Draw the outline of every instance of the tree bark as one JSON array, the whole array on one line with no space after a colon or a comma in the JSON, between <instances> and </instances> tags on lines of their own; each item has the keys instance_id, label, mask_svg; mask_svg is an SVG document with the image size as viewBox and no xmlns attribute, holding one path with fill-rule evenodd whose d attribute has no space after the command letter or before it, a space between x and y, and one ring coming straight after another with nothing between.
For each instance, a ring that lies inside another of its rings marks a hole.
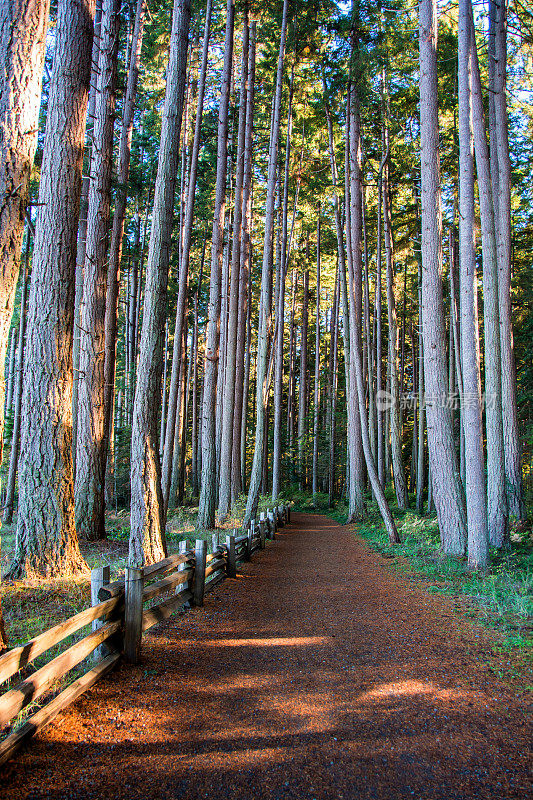
<instances>
[{"instance_id":1,"label":"tree bark","mask_svg":"<svg viewBox=\"0 0 533 800\"><path fill-rule=\"evenodd\" d=\"M2 524L10 524L13 520L14 498L20 448L21 411L22 401L24 357L29 277L30 230L28 226L25 254L25 261L21 292L19 330L16 369L15 403L9 467L6 489L6 498L3 513Z\"/></svg>"},{"instance_id":2,"label":"tree bark","mask_svg":"<svg viewBox=\"0 0 533 800\"><path fill-rule=\"evenodd\" d=\"M226 27L224 57L218 124L217 165L211 259L211 269L204 377L202 424L202 473L198 520L198 528L211 529L215 527L215 514L217 489L216 480L217 471L216 456L216 420L217 380L220 354L221 296L221 274L224 239L224 222L226 195L229 108L232 67L235 0L228 0L226 12Z\"/></svg>"},{"instance_id":3,"label":"tree bark","mask_svg":"<svg viewBox=\"0 0 533 800\"><path fill-rule=\"evenodd\" d=\"M488 562L488 541L487 502L484 467L478 329L476 263L474 224L475 220L473 139L471 85L472 39L469 8L470 0L459 0L458 37L459 150L459 225L460 261L461 352L463 383L466 481L466 496L468 539L468 564L471 569L484 569Z\"/></svg>"},{"instance_id":4,"label":"tree bark","mask_svg":"<svg viewBox=\"0 0 533 800\"><path fill-rule=\"evenodd\" d=\"M77 532L81 538L92 541L105 538L105 440L104 387L105 329L108 249L110 214L110 198L113 152L113 138L119 21L120 17L118 0L103 0L96 102L88 202L87 234L81 316L80 345L80 371L78 387L78 405L76 449L75 502Z\"/></svg>"},{"instance_id":5,"label":"tree bark","mask_svg":"<svg viewBox=\"0 0 533 800\"><path fill-rule=\"evenodd\" d=\"M505 489L505 458L503 434L501 383L501 360L499 318L497 252L489 154L486 136L482 91L471 3L470 1L469 17L472 53L472 110L475 152L479 192L482 244L484 333L485 339L484 361L485 365L485 400L487 460L488 523L491 544L501 548L508 539L508 513Z\"/></svg>"},{"instance_id":6,"label":"tree bark","mask_svg":"<svg viewBox=\"0 0 533 800\"><path fill-rule=\"evenodd\" d=\"M511 295L511 168L509 152L506 86L507 52L507 32L506 3L502 2L498 7L495 35L495 70L494 93L495 128L498 175L498 197L496 205L496 230L498 261L502 396L506 486L509 513L521 519L525 517L525 509L521 470L521 458L516 389L516 367L514 358Z\"/></svg>"},{"instance_id":7,"label":"tree bark","mask_svg":"<svg viewBox=\"0 0 533 800\"><path fill-rule=\"evenodd\" d=\"M352 406L352 417L349 479L350 487L348 521L353 522L363 519L366 513L366 506L364 498L365 484L365 458L362 437L362 422L358 405L358 387L356 371L360 360L362 369L362 352L356 353L356 346L362 347L361 334L362 318L362 218L361 167L361 150L359 100L355 86L351 86L348 96L349 134L349 195L347 192L347 234L349 238L348 253L350 336L350 394L347 405Z\"/></svg>"},{"instance_id":8,"label":"tree bark","mask_svg":"<svg viewBox=\"0 0 533 800\"><path fill-rule=\"evenodd\" d=\"M139 565L157 561L166 556L165 527L165 515L161 489L158 444L158 417L161 388L169 261L181 127L185 93L189 27L191 11L190 0L175 0L174 4L165 100L161 131L161 138L146 274L145 295L132 428L131 473L131 511L130 564Z\"/></svg>"},{"instance_id":9,"label":"tree bark","mask_svg":"<svg viewBox=\"0 0 533 800\"><path fill-rule=\"evenodd\" d=\"M79 549L75 528L72 459L72 352L77 231L81 185L87 100L90 75L94 6L94 0L59 0L56 33L56 48L47 115L28 313L28 328L23 382L21 450L19 473L19 505L15 557L9 573L13 577L36 575L52 576L79 574L87 569Z\"/></svg>"},{"instance_id":10,"label":"tree bark","mask_svg":"<svg viewBox=\"0 0 533 800\"><path fill-rule=\"evenodd\" d=\"M269 292L271 284L271 268L273 248L273 233L276 189L277 160L279 141L283 72L287 24L288 0L284 0L273 107L267 181L267 193L265 209L265 233L262 268L257 355L256 380L256 423L254 457L244 520L245 527L257 512L263 465L263 442L265 433L264 424L267 400L267 382L268 340L270 324Z\"/></svg>"},{"instance_id":11,"label":"tree bark","mask_svg":"<svg viewBox=\"0 0 533 800\"><path fill-rule=\"evenodd\" d=\"M236 172L233 225L232 229L231 272L228 312L228 323L226 341L226 357L222 409L222 423L220 461L218 514L221 521L227 518L231 507L232 495L231 485L232 479L232 466L236 368L240 283L240 253L243 211L245 162L245 142L247 107L247 94L249 90L248 63L249 32L247 6L245 6L245 15L243 33L239 111L237 137Z\"/></svg>"},{"instance_id":12,"label":"tree bark","mask_svg":"<svg viewBox=\"0 0 533 800\"><path fill-rule=\"evenodd\" d=\"M185 214L183 223L182 246L180 261L178 295L177 302L169 399L162 465L162 489L165 507L168 507L171 479L172 459L174 444L178 396L178 378L181 360L182 333L185 322L185 310L188 287L189 266L194 212L195 195L201 139L201 131L208 57L212 10L212 0L207 1L201 61L201 68L198 85L197 107Z\"/></svg>"},{"instance_id":13,"label":"tree bark","mask_svg":"<svg viewBox=\"0 0 533 800\"><path fill-rule=\"evenodd\" d=\"M443 550L449 555L464 555L466 542L466 523L464 501L454 443L451 412L443 401L447 388L447 373L442 281L441 219L438 130L437 43L436 0L420 0L419 8L420 46L420 111L421 145L422 255L422 318L427 431L432 483Z\"/></svg>"},{"instance_id":14,"label":"tree bark","mask_svg":"<svg viewBox=\"0 0 533 800\"><path fill-rule=\"evenodd\" d=\"M117 178L118 185L112 227L109 251L105 318L104 399L104 433L102 459L102 468L105 475L109 449L113 446L113 411L116 386L116 364L118 305L120 284L120 271L128 189L133 124L145 18L144 8L145 0L137 0L130 51L130 56L126 92L123 109L119 149L118 173Z\"/></svg>"},{"instance_id":15,"label":"tree bark","mask_svg":"<svg viewBox=\"0 0 533 800\"><path fill-rule=\"evenodd\" d=\"M318 491L318 456L319 452L318 441L319 415L320 389L320 277L321 263L320 259L321 253L321 234L320 219L321 207L319 202L318 208L317 229L317 262L316 311L315 334L315 358L314 383L313 452L312 477L312 492L315 496Z\"/></svg>"}]
</instances>

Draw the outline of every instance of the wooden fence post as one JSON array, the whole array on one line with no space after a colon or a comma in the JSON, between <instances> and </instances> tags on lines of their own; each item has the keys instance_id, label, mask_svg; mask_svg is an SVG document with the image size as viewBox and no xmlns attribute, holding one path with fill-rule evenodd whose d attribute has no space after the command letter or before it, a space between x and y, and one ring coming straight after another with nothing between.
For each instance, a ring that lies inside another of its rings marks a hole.
<instances>
[{"instance_id":1,"label":"wooden fence post","mask_svg":"<svg viewBox=\"0 0 533 800\"><path fill-rule=\"evenodd\" d=\"M96 606L101 602L98 596L99 590L110 582L110 567L108 565L91 570L91 606ZM106 657L110 653L109 648L103 644L94 650L92 657L93 662L97 662ZM95 631L105 624L105 620L100 618L92 622L92 630Z\"/></svg>"},{"instance_id":2,"label":"wooden fence post","mask_svg":"<svg viewBox=\"0 0 533 800\"><path fill-rule=\"evenodd\" d=\"M266 543L265 545L266 529L267 529L266 516L265 512L261 512L259 523L260 539L260 548L265 550Z\"/></svg>"},{"instance_id":3,"label":"wooden fence post","mask_svg":"<svg viewBox=\"0 0 533 800\"><path fill-rule=\"evenodd\" d=\"M282 506L277 506L276 508L276 512L278 519L278 525L280 528L284 526L283 515Z\"/></svg>"},{"instance_id":4,"label":"wooden fence post","mask_svg":"<svg viewBox=\"0 0 533 800\"><path fill-rule=\"evenodd\" d=\"M179 554L185 554L189 548L188 547L188 540L184 540L179 542ZM188 567L187 562L182 564L178 565L177 571L185 571ZM175 590L175 594L178 594L186 588L182 585L178 585ZM184 608L190 608L190 602L186 601L184 604Z\"/></svg>"},{"instance_id":5,"label":"wooden fence post","mask_svg":"<svg viewBox=\"0 0 533 800\"><path fill-rule=\"evenodd\" d=\"M290 504L287 504L286 509L286 513L287 521L289 524L291 520L290 516L291 508Z\"/></svg>"},{"instance_id":6,"label":"wooden fence post","mask_svg":"<svg viewBox=\"0 0 533 800\"><path fill-rule=\"evenodd\" d=\"M195 566L193 592L193 604L196 606L203 606L204 599L205 585L206 558L207 552L207 543L204 539L196 540L195 547Z\"/></svg>"},{"instance_id":7,"label":"wooden fence post","mask_svg":"<svg viewBox=\"0 0 533 800\"><path fill-rule=\"evenodd\" d=\"M227 559L227 576L231 578L236 578L237 573L236 568L235 536L236 535L226 535Z\"/></svg>"},{"instance_id":8,"label":"wooden fence post","mask_svg":"<svg viewBox=\"0 0 533 800\"><path fill-rule=\"evenodd\" d=\"M247 561L251 560L252 552L252 545L253 537L255 534L255 519L252 519L246 533L247 538L245 544L246 545L245 560Z\"/></svg>"},{"instance_id":9,"label":"wooden fence post","mask_svg":"<svg viewBox=\"0 0 533 800\"><path fill-rule=\"evenodd\" d=\"M215 553L219 546L218 533L213 533L212 536L212 552Z\"/></svg>"},{"instance_id":10,"label":"wooden fence post","mask_svg":"<svg viewBox=\"0 0 533 800\"><path fill-rule=\"evenodd\" d=\"M269 528L269 538L274 541L275 538L276 524L275 519L275 515L273 509L270 509L267 513L268 524Z\"/></svg>"},{"instance_id":11,"label":"wooden fence post","mask_svg":"<svg viewBox=\"0 0 533 800\"><path fill-rule=\"evenodd\" d=\"M144 582L144 570L131 567L127 567L125 571L125 620L124 651L126 660L134 664L138 663L140 659L142 632L143 600Z\"/></svg>"}]
</instances>

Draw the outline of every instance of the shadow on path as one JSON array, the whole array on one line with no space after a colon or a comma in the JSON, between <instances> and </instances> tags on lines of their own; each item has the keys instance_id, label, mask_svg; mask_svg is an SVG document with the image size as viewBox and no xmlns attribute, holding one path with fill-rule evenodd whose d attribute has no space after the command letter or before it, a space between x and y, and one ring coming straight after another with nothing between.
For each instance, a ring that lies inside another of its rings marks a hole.
<instances>
[{"instance_id":1,"label":"shadow on path","mask_svg":"<svg viewBox=\"0 0 533 800\"><path fill-rule=\"evenodd\" d=\"M1 779L0 798L214 798L316 798L453 800L533 797L529 775L531 732L524 711L483 664L484 635L453 613L451 602L425 594L391 571L348 530L325 517L293 514L293 519L234 581L228 581L207 597L205 608L192 610L163 625L143 642L143 664L136 668L125 666L83 699L35 741L31 749L7 766Z\"/></svg>"}]
</instances>

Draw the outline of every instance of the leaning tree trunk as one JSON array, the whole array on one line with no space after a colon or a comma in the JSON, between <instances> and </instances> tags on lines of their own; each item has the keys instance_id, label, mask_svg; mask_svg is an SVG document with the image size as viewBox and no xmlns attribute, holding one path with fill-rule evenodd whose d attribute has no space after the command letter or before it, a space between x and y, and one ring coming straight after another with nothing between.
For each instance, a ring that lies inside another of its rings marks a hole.
<instances>
[{"instance_id":1,"label":"leaning tree trunk","mask_svg":"<svg viewBox=\"0 0 533 800\"><path fill-rule=\"evenodd\" d=\"M476 271L474 175L471 81L472 41L469 8L470 0L459 0L458 37L459 156L459 215L460 271L461 347L463 390L463 412L465 443L466 493L468 539L468 564L471 569L484 569L488 562L488 525L482 430L481 390L479 354Z\"/></svg>"},{"instance_id":2,"label":"leaning tree trunk","mask_svg":"<svg viewBox=\"0 0 533 800\"><path fill-rule=\"evenodd\" d=\"M466 522L464 500L454 442L451 410L438 400L446 395L447 387L447 371L442 279L442 271L440 181L438 131L437 46L437 21L436 0L420 0L419 10L420 46L420 118L421 140L422 262L422 318L425 392L429 400L426 404L427 433L432 485L443 549L449 555L464 555L466 543Z\"/></svg>"},{"instance_id":3,"label":"leaning tree trunk","mask_svg":"<svg viewBox=\"0 0 533 800\"><path fill-rule=\"evenodd\" d=\"M89 192L86 248L80 330L80 373L78 381L78 407L76 441L75 504L77 533L82 538L90 541L105 538L105 442L104 386L105 330L108 243L110 216L110 198L113 150L114 115L119 21L120 17L118 0L103 0L102 17Z\"/></svg>"},{"instance_id":4,"label":"leaning tree trunk","mask_svg":"<svg viewBox=\"0 0 533 800\"><path fill-rule=\"evenodd\" d=\"M85 572L86 565L81 555L75 530L72 455L72 352L77 230L81 185L87 98L90 75L94 0L59 0L56 33L56 47L46 126L29 304L22 410L21 454L19 472L19 505L15 558L9 574L14 577L36 574L45 576L70 575Z\"/></svg>"},{"instance_id":5,"label":"leaning tree trunk","mask_svg":"<svg viewBox=\"0 0 533 800\"><path fill-rule=\"evenodd\" d=\"M217 165L212 241L210 289L206 343L202 419L202 473L198 520L198 527L210 529L215 528L216 488L216 417L217 387L218 365L220 339L221 275L224 239L224 223L226 196L229 108L231 83L235 4L234 0L228 0L227 7L224 64L222 77L218 124Z\"/></svg>"},{"instance_id":6,"label":"leaning tree trunk","mask_svg":"<svg viewBox=\"0 0 533 800\"><path fill-rule=\"evenodd\" d=\"M145 295L132 428L131 471L131 515L130 564L139 564L157 561L166 556L165 518L161 489L158 444L158 415L160 404L169 261L181 127L185 93L189 25L191 13L190 0L175 0L174 4L166 89L161 131L161 137L146 274Z\"/></svg>"},{"instance_id":7,"label":"leaning tree trunk","mask_svg":"<svg viewBox=\"0 0 533 800\"><path fill-rule=\"evenodd\" d=\"M505 456L504 451L501 384L501 359L499 319L497 251L489 153L486 136L483 100L471 1L469 8L472 54L472 91L474 139L480 206L482 243L484 332L485 342L484 358L485 364L485 405L487 448L487 479L489 530L491 544L501 548L508 538L508 514L505 487Z\"/></svg>"},{"instance_id":8,"label":"leaning tree trunk","mask_svg":"<svg viewBox=\"0 0 533 800\"><path fill-rule=\"evenodd\" d=\"M355 310L361 304L362 281L362 264L361 257L362 235L362 195L360 189L360 168L361 148L359 102L356 88L352 86L349 95L350 123L350 164L352 181L351 214L351 231L352 257L349 272L350 317L352 370L355 396L349 399L357 404L361 441L371 485L391 543L399 543L400 539L380 482L372 453L369 433L363 375L361 324L361 315L357 316ZM358 192L354 203L354 192Z\"/></svg>"},{"instance_id":9,"label":"leaning tree trunk","mask_svg":"<svg viewBox=\"0 0 533 800\"><path fill-rule=\"evenodd\" d=\"M265 208L264 242L259 313L256 377L256 422L254 455L248 495L245 513L244 525L247 526L256 513L258 504L263 467L263 450L265 431L264 425L268 391L267 383L268 340L270 324L270 310L269 299L271 279L270 273L273 253L273 237L277 168L277 159L279 142L283 73L287 24L288 0L284 0L272 119L267 180L267 194Z\"/></svg>"}]
</instances>

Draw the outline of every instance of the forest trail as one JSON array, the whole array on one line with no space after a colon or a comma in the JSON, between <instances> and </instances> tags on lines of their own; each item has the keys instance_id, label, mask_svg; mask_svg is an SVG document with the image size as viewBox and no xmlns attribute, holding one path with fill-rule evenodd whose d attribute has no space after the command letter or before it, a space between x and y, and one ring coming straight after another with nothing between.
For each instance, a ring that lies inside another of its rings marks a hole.
<instances>
[{"instance_id":1,"label":"forest trail","mask_svg":"<svg viewBox=\"0 0 533 800\"><path fill-rule=\"evenodd\" d=\"M402 576L389 570L380 555L371 551L346 528L325 517L293 513L291 523L241 571L236 581L227 581L206 598L205 609L193 609L159 628L143 641L143 663L138 667L125 666L96 687L7 767L0 781L0 798L143 798L279 799L286 798L461 800L465 798L531 798L528 774L531 738L524 709L486 667L484 635L454 612L449 601L425 593Z\"/></svg>"}]
</instances>

